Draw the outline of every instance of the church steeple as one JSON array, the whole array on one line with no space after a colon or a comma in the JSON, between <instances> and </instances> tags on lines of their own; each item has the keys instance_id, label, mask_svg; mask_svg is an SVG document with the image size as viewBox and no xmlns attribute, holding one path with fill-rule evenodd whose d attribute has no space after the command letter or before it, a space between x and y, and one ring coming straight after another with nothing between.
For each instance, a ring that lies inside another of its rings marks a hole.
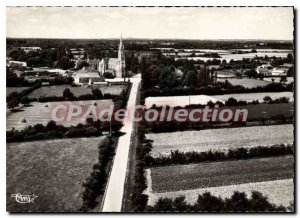
<instances>
[{"instance_id":1,"label":"church steeple","mask_svg":"<svg viewBox=\"0 0 300 218\"><path fill-rule=\"evenodd\" d=\"M119 61L120 60L122 59L122 55L124 50L124 46L122 40L122 33L121 35L119 47L118 54Z\"/></svg>"},{"instance_id":2,"label":"church steeple","mask_svg":"<svg viewBox=\"0 0 300 218\"><path fill-rule=\"evenodd\" d=\"M119 69L119 72L117 77L122 77L125 73L125 62L124 47L122 39L122 33L121 35L120 42L118 52Z\"/></svg>"}]
</instances>

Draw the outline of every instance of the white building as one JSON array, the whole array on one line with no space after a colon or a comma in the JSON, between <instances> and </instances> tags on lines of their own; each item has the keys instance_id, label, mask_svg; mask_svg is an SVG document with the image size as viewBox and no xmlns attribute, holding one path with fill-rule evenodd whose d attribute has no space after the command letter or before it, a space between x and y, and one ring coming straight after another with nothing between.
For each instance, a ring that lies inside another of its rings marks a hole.
<instances>
[{"instance_id":1,"label":"white building","mask_svg":"<svg viewBox=\"0 0 300 218\"><path fill-rule=\"evenodd\" d=\"M272 66L269 64L264 64L260 66L259 65L256 69L256 72L259 74L261 74L265 76L286 76L287 74L287 70L282 68L276 68Z\"/></svg>"},{"instance_id":2,"label":"white building","mask_svg":"<svg viewBox=\"0 0 300 218\"><path fill-rule=\"evenodd\" d=\"M88 69L83 68L83 69L78 71L74 73L73 73L72 77L74 78L74 83L77 85L86 85L84 84L92 85L96 83L104 82L105 81L103 77L101 76L100 76L99 72L95 69L90 68Z\"/></svg>"},{"instance_id":3,"label":"white building","mask_svg":"<svg viewBox=\"0 0 300 218\"><path fill-rule=\"evenodd\" d=\"M117 78L121 78L124 76L125 72L125 63L124 46L122 41L122 37L121 35L120 42L118 52L118 58L104 58L100 61L99 66L98 68L102 76L105 72L109 72L114 74L113 75Z\"/></svg>"}]
</instances>

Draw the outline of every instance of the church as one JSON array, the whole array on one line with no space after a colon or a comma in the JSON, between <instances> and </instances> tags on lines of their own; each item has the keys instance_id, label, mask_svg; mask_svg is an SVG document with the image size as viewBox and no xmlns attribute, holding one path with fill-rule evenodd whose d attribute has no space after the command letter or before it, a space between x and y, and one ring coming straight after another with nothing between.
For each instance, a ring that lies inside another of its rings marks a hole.
<instances>
[{"instance_id":1,"label":"church","mask_svg":"<svg viewBox=\"0 0 300 218\"><path fill-rule=\"evenodd\" d=\"M122 37L121 35L120 42L118 52L118 58L103 58L99 63L98 69L101 75L102 75L106 72L112 73L116 78L121 78L124 76L125 72L125 63L124 46L122 41Z\"/></svg>"},{"instance_id":2,"label":"church","mask_svg":"<svg viewBox=\"0 0 300 218\"><path fill-rule=\"evenodd\" d=\"M84 67L84 68L74 73L73 73L72 77L74 78L74 83L78 85L90 84L90 85L101 82L104 82L104 72L111 73L114 77L118 78L122 78L125 74L125 63L124 46L122 40L122 35L120 41L120 42L118 50L118 58L107 58L109 57L104 58L100 61L99 59L92 59L90 60L88 54L87 57L87 62L89 65L88 69ZM77 65L79 65L79 61L81 61L80 58L76 64Z\"/></svg>"}]
</instances>

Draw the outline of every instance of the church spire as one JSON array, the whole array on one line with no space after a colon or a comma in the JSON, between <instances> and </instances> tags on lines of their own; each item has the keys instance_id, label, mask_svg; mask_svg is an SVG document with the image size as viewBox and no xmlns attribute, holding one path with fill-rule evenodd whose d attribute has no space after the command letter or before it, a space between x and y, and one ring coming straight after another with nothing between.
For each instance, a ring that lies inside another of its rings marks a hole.
<instances>
[{"instance_id":1,"label":"church spire","mask_svg":"<svg viewBox=\"0 0 300 218\"><path fill-rule=\"evenodd\" d=\"M119 47L119 51L123 49L122 35L121 33L121 35Z\"/></svg>"}]
</instances>

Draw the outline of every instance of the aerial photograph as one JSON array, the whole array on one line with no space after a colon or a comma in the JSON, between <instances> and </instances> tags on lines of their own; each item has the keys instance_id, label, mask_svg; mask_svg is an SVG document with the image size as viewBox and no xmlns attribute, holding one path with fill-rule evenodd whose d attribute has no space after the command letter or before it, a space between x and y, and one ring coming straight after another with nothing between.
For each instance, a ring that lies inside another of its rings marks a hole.
<instances>
[{"instance_id":1,"label":"aerial photograph","mask_svg":"<svg viewBox=\"0 0 300 218\"><path fill-rule=\"evenodd\" d=\"M294 76L295 70L294 7L10 7L6 8L6 211L11 214L16 213L248 213L295 213L295 155Z\"/></svg>"}]
</instances>

